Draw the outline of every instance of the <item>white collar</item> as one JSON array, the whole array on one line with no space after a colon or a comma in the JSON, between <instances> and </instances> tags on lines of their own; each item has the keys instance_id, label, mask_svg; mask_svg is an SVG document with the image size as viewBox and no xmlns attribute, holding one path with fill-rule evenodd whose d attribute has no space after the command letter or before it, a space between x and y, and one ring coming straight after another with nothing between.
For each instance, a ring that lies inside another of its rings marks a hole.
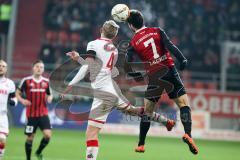
<instances>
[{"instance_id":1,"label":"white collar","mask_svg":"<svg viewBox=\"0 0 240 160\"><path fill-rule=\"evenodd\" d=\"M102 40L103 40L107 41L112 42L112 40L108 38L102 37L101 37L97 39Z\"/></svg>"},{"instance_id":2,"label":"white collar","mask_svg":"<svg viewBox=\"0 0 240 160\"><path fill-rule=\"evenodd\" d=\"M42 78L43 79L41 75L39 79L36 79L32 74L32 79L37 83L41 82Z\"/></svg>"},{"instance_id":3,"label":"white collar","mask_svg":"<svg viewBox=\"0 0 240 160\"><path fill-rule=\"evenodd\" d=\"M2 82L6 81L6 77L4 76L0 78L0 82Z\"/></svg>"},{"instance_id":4,"label":"white collar","mask_svg":"<svg viewBox=\"0 0 240 160\"><path fill-rule=\"evenodd\" d=\"M137 33L146 28L148 27L143 26L143 27L135 31L135 33Z\"/></svg>"}]
</instances>

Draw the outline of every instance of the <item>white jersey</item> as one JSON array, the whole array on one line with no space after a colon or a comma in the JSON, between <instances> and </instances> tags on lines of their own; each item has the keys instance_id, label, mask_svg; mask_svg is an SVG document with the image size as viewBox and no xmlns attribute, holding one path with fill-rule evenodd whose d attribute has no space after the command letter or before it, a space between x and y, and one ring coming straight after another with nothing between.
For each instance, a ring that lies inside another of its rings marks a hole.
<instances>
[{"instance_id":1,"label":"white jersey","mask_svg":"<svg viewBox=\"0 0 240 160\"><path fill-rule=\"evenodd\" d=\"M93 88L97 87L102 84L103 81L111 81L112 70L114 67L117 61L118 57L118 51L116 47L114 45L111 40L104 38L101 38L97 39L88 43L87 48L87 53L92 53L96 60L94 65L88 66L93 68L91 69L92 68L89 69L91 74L92 86Z\"/></svg>"},{"instance_id":2,"label":"white jersey","mask_svg":"<svg viewBox=\"0 0 240 160\"><path fill-rule=\"evenodd\" d=\"M13 81L7 78L0 78L0 133L2 133L7 135L9 131L8 126L7 107L8 105L8 100L9 94L14 93L16 89L15 85Z\"/></svg>"},{"instance_id":3,"label":"white jersey","mask_svg":"<svg viewBox=\"0 0 240 160\"><path fill-rule=\"evenodd\" d=\"M9 94L14 93L15 93L16 88L14 82L11 80L7 78L1 78L0 81L0 113L7 113L8 100Z\"/></svg>"},{"instance_id":4,"label":"white jersey","mask_svg":"<svg viewBox=\"0 0 240 160\"><path fill-rule=\"evenodd\" d=\"M88 124L96 127L101 128L106 121L107 118L113 107L119 108L128 106L128 100L122 95L121 91L118 86L112 78L113 74L112 73L118 58L118 51L110 39L101 38L94 41L89 42L87 48L87 54L94 54L95 59L94 64L89 65L90 74L90 78L92 82L91 85L94 90L94 98L90 112ZM96 72L94 73L91 72Z\"/></svg>"}]
</instances>

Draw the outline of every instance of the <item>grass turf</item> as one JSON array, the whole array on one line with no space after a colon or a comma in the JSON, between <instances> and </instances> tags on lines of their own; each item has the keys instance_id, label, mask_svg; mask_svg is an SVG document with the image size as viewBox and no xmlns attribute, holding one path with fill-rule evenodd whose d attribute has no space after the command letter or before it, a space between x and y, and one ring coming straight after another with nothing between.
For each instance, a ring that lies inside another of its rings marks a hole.
<instances>
[{"instance_id":1,"label":"grass turf","mask_svg":"<svg viewBox=\"0 0 240 160\"><path fill-rule=\"evenodd\" d=\"M100 147L98 159L99 160L167 160L224 160L228 159L233 160L239 160L240 154L240 142L211 141L203 140L196 140L197 145L200 149L200 153L196 156L192 155L189 151L187 145L182 142L180 138L178 139L174 138L170 138L148 137L147 142L146 149L146 153L135 153L134 150L137 140L137 136L108 135L100 135ZM45 158L47 160L84 160L85 154L85 145L84 132L64 130L53 130L53 136L51 141L49 145L44 152ZM22 128L11 128L9 136L7 140L7 145L6 152L4 160L25 160L25 155L24 146L25 138ZM41 139L41 132L38 131L35 139L33 148L33 152L34 153ZM33 159L36 160L33 153Z\"/></svg>"}]
</instances>

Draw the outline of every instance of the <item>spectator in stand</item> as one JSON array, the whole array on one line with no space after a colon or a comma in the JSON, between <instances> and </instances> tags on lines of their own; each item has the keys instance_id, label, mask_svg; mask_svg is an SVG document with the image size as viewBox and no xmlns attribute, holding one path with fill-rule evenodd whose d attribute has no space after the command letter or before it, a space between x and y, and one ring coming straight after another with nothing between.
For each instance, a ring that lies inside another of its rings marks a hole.
<instances>
[{"instance_id":1,"label":"spectator in stand","mask_svg":"<svg viewBox=\"0 0 240 160\"><path fill-rule=\"evenodd\" d=\"M58 46L62 52L67 50L71 47L80 49L86 47L86 42L95 38L98 34L98 27L104 20L111 17L110 16L111 9L115 3L123 3L127 4L132 8L137 8L142 10L146 17L147 24L155 26L161 26L164 30L166 27L171 39L176 42L180 41L181 43L179 47L186 51L185 55L191 59L188 69L191 71L205 71L203 65L208 65L209 60L205 60L209 57L216 57L216 59L220 59L220 42L227 40L240 41L240 6L237 0L182 0L181 3L177 0L158 0L144 1L140 3L136 0L126 0L122 1L118 0L113 1L111 0L100 1L96 0L89 1L79 0L48 0L44 16L44 24L46 29L54 30L60 32L64 31L68 34L77 33L81 39L78 44L74 41L69 44L67 43L58 43ZM120 30L121 39L128 39L132 35L122 26ZM206 70L210 72L219 72L219 62L214 62L211 66L212 69ZM99 10L103 10L105 12L96 12Z\"/></svg>"},{"instance_id":2,"label":"spectator in stand","mask_svg":"<svg viewBox=\"0 0 240 160\"><path fill-rule=\"evenodd\" d=\"M56 63L55 48L48 40L44 40L44 41L41 47L39 55L39 59L41 59L44 63L46 67L45 66L45 71L49 72L52 71L54 66L52 65Z\"/></svg>"}]
</instances>

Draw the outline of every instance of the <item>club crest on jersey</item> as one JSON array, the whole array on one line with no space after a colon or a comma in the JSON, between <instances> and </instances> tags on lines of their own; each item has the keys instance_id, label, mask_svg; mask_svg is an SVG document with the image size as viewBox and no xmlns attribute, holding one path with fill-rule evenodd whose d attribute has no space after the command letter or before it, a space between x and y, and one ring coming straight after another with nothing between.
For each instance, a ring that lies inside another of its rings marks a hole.
<instances>
[{"instance_id":1,"label":"club crest on jersey","mask_svg":"<svg viewBox=\"0 0 240 160\"><path fill-rule=\"evenodd\" d=\"M33 87L35 86L33 82L31 84L30 82L30 87L34 88Z\"/></svg>"},{"instance_id":2,"label":"club crest on jersey","mask_svg":"<svg viewBox=\"0 0 240 160\"><path fill-rule=\"evenodd\" d=\"M109 52L112 51L116 50L116 48L112 43L108 43L104 45L104 50Z\"/></svg>"},{"instance_id":3,"label":"club crest on jersey","mask_svg":"<svg viewBox=\"0 0 240 160\"><path fill-rule=\"evenodd\" d=\"M46 82L42 82L41 85L42 89L43 88L47 87L47 83Z\"/></svg>"}]
</instances>

